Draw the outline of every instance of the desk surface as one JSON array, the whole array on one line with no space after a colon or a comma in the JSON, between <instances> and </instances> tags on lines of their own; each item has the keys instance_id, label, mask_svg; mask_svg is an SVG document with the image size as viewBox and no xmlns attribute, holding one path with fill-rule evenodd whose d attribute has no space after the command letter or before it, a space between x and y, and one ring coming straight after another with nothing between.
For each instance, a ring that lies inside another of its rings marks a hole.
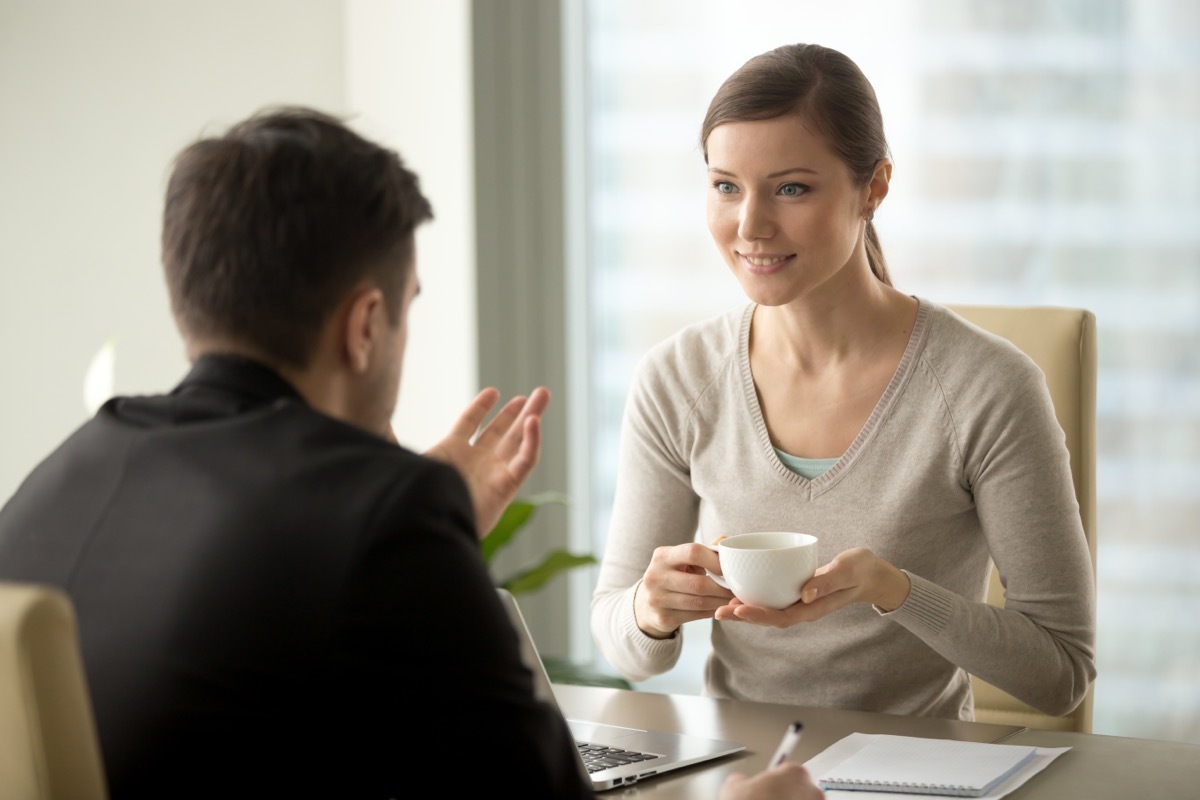
<instances>
[{"instance_id":1,"label":"desk surface","mask_svg":"<svg viewBox=\"0 0 1200 800\"><path fill-rule=\"evenodd\" d=\"M1097 735L1039 731L1013 726L726 700L687 695L671 695L598 687L555 685L555 694L566 717L618 724L681 731L746 743L746 752L711 763L688 768L603 794L603 798L651 796L657 800L713 800L724 778L732 771L754 773L764 768L789 723L797 719L805 723L804 735L792 759L805 762L851 732L882 733L991 742L1000 741L1050 747L1073 748L1005 800L1101 800L1121 797L1142 800L1200 798L1200 745Z\"/></svg>"}]
</instances>

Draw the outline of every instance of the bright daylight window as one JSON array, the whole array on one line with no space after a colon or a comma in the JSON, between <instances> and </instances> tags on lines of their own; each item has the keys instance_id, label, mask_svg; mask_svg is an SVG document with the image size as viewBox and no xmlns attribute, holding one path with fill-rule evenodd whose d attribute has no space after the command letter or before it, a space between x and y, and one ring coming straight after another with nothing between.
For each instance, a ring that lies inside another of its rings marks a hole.
<instances>
[{"instance_id":1,"label":"bright daylight window","mask_svg":"<svg viewBox=\"0 0 1200 800\"><path fill-rule=\"evenodd\" d=\"M586 239L590 419L585 424L590 463L590 525L594 552L603 550L613 485L620 418L633 363L649 346L685 325L745 301L710 240L704 221L705 176L697 138L702 116L717 85L748 57L786 42L807 41L840 49L860 65L877 90L895 162L892 192L875 218L894 281L902 290L945 303L1057 304L1088 307L1097 314L1099 338L1098 445L1098 668L1094 712L1094 732L1200 742L1200 392L1200 7L1192 0L885 0L867 1L588 0L583 16L585 97ZM692 625L681 664L640 688L691 693L700 691L706 632Z\"/></svg>"}]
</instances>

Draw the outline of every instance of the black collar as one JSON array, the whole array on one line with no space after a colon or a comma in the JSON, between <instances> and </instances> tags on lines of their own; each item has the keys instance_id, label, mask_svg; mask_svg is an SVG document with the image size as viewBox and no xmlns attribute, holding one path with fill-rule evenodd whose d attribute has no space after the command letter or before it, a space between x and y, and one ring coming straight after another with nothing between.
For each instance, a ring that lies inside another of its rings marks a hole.
<instances>
[{"instance_id":1,"label":"black collar","mask_svg":"<svg viewBox=\"0 0 1200 800\"><path fill-rule=\"evenodd\" d=\"M245 405L260 405L283 399L304 400L299 392L276 372L262 363L243 356L210 354L201 357L195 361L190 371L174 390L172 395L185 396L193 392L217 392L241 397Z\"/></svg>"}]
</instances>

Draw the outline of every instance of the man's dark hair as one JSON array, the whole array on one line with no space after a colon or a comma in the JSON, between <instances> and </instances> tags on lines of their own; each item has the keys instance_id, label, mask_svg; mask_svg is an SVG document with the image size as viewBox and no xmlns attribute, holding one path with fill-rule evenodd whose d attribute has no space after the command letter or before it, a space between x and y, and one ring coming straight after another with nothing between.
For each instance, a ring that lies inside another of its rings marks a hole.
<instances>
[{"instance_id":1,"label":"man's dark hair","mask_svg":"<svg viewBox=\"0 0 1200 800\"><path fill-rule=\"evenodd\" d=\"M405 167L398 153L366 140L333 116L301 107L266 108L222 135L197 141L178 154L166 191L162 236L162 260L172 308L182 333L188 337L233 339L287 365L303 369L313 354L321 327L348 290L367 278L383 288L391 321L399 322L403 288L414 258L413 235L417 225L432 218L432 207L420 191L418 177Z\"/></svg>"}]
</instances>

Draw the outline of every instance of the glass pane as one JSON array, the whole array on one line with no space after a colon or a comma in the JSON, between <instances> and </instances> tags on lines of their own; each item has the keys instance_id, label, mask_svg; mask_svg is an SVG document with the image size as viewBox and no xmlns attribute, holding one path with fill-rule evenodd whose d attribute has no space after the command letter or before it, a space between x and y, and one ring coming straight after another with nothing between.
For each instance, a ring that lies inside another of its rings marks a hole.
<instances>
[{"instance_id":1,"label":"glass pane","mask_svg":"<svg viewBox=\"0 0 1200 800\"><path fill-rule=\"evenodd\" d=\"M812 41L840 49L857 62L877 89L896 166L890 196L875 219L895 283L905 291L945 303L1057 304L1088 307L1097 313L1100 351L1098 445L1098 663L1094 731L1200 742L1200 495L1200 7L1192 0L892 0L884 2L669 0L592 0L586 5L587 158L591 419L587 421L593 480L590 517L596 553L603 548L613 487L620 418L633 363L649 346L687 324L744 302L744 297L711 243L704 221L705 178L697 131L710 97L724 78L750 56L789 41ZM707 632L689 626L685 658L673 672L641 686L662 691L699 692Z\"/></svg>"}]
</instances>

